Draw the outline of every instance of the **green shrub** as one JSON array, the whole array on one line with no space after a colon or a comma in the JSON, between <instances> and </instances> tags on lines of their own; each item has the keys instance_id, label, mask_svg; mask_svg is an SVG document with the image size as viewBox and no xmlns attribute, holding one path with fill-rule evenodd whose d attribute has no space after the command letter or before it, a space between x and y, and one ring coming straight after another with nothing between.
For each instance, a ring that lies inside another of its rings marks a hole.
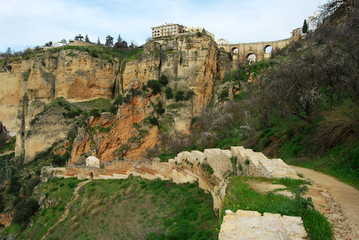
<instances>
[{"instance_id":1,"label":"green shrub","mask_svg":"<svg viewBox=\"0 0 359 240\"><path fill-rule=\"evenodd\" d=\"M7 192L11 194L14 193L18 192L20 190L21 186L22 185L18 182L19 178L16 176L12 176L10 180L10 184L8 189Z\"/></svg>"},{"instance_id":2,"label":"green shrub","mask_svg":"<svg viewBox=\"0 0 359 240\"><path fill-rule=\"evenodd\" d=\"M110 109L110 112L113 114L117 114L118 107L116 105L112 105Z\"/></svg>"},{"instance_id":3,"label":"green shrub","mask_svg":"<svg viewBox=\"0 0 359 240\"><path fill-rule=\"evenodd\" d=\"M214 170L213 169L209 164L205 163L203 164L202 165L203 170L210 174L210 175L214 174Z\"/></svg>"},{"instance_id":4,"label":"green shrub","mask_svg":"<svg viewBox=\"0 0 359 240\"><path fill-rule=\"evenodd\" d=\"M185 99L184 92L185 91L179 90L176 94L175 98L177 102L178 101L183 101Z\"/></svg>"},{"instance_id":5,"label":"green shrub","mask_svg":"<svg viewBox=\"0 0 359 240\"><path fill-rule=\"evenodd\" d=\"M75 188L77 186L75 182L69 182L68 185L70 188Z\"/></svg>"},{"instance_id":6,"label":"green shrub","mask_svg":"<svg viewBox=\"0 0 359 240\"><path fill-rule=\"evenodd\" d=\"M229 91L228 87L224 87L226 88L223 88L218 97L220 101L223 101L228 100L229 95Z\"/></svg>"},{"instance_id":7,"label":"green shrub","mask_svg":"<svg viewBox=\"0 0 359 240\"><path fill-rule=\"evenodd\" d=\"M30 72L23 72L21 75L21 76L23 80L23 81L27 82L29 78L30 74Z\"/></svg>"},{"instance_id":8,"label":"green shrub","mask_svg":"<svg viewBox=\"0 0 359 240\"><path fill-rule=\"evenodd\" d=\"M125 94L127 95L123 98L122 99L123 103L129 104L130 103L132 98L131 94Z\"/></svg>"},{"instance_id":9,"label":"green shrub","mask_svg":"<svg viewBox=\"0 0 359 240\"><path fill-rule=\"evenodd\" d=\"M155 107L157 113L161 115L165 112L165 110L164 105L162 101L159 101L157 105Z\"/></svg>"},{"instance_id":10,"label":"green shrub","mask_svg":"<svg viewBox=\"0 0 359 240\"><path fill-rule=\"evenodd\" d=\"M168 79L166 75L161 75L159 81L159 82L162 86L166 86L168 83Z\"/></svg>"},{"instance_id":11,"label":"green shrub","mask_svg":"<svg viewBox=\"0 0 359 240\"><path fill-rule=\"evenodd\" d=\"M119 155L123 155L126 154L127 151L130 150L130 146L126 143L122 144L117 150L117 152Z\"/></svg>"},{"instance_id":12,"label":"green shrub","mask_svg":"<svg viewBox=\"0 0 359 240\"><path fill-rule=\"evenodd\" d=\"M117 106L120 105L122 105L123 100L123 96L121 95L119 95L116 99L113 104Z\"/></svg>"},{"instance_id":13,"label":"green shrub","mask_svg":"<svg viewBox=\"0 0 359 240\"><path fill-rule=\"evenodd\" d=\"M153 95L155 95L161 92L161 88L162 86L160 82L156 80L149 80L147 83L147 87L152 89Z\"/></svg>"},{"instance_id":14,"label":"green shrub","mask_svg":"<svg viewBox=\"0 0 359 240\"><path fill-rule=\"evenodd\" d=\"M0 212L3 212L5 207L4 200L3 201L3 196L4 195L0 194Z\"/></svg>"},{"instance_id":15,"label":"green shrub","mask_svg":"<svg viewBox=\"0 0 359 240\"><path fill-rule=\"evenodd\" d=\"M173 97L173 91L171 87L167 87L165 91L166 99L172 99Z\"/></svg>"},{"instance_id":16,"label":"green shrub","mask_svg":"<svg viewBox=\"0 0 359 240\"><path fill-rule=\"evenodd\" d=\"M69 112L63 113L63 116L66 118L75 118L75 117L80 115L82 112L80 109L73 109L71 110L70 108Z\"/></svg>"},{"instance_id":17,"label":"green shrub","mask_svg":"<svg viewBox=\"0 0 359 240\"><path fill-rule=\"evenodd\" d=\"M94 117L100 117L101 115L99 109L93 109L91 110L90 111L90 115Z\"/></svg>"},{"instance_id":18,"label":"green shrub","mask_svg":"<svg viewBox=\"0 0 359 240\"><path fill-rule=\"evenodd\" d=\"M155 125L157 125L158 127L159 123L158 119L154 116L150 116L149 118L148 116L148 119L150 123L150 124Z\"/></svg>"},{"instance_id":19,"label":"green shrub","mask_svg":"<svg viewBox=\"0 0 359 240\"><path fill-rule=\"evenodd\" d=\"M28 197L30 197L31 196L34 189L41 181L40 177L36 176L36 177L31 178L28 182L24 187L24 195Z\"/></svg>"},{"instance_id":20,"label":"green shrub","mask_svg":"<svg viewBox=\"0 0 359 240\"><path fill-rule=\"evenodd\" d=\"M186 93L185 100L187 101L191 99L195 94L192 90L190 90Z\"/></svg>"},{"instance_id":21,"label":"green shrub","mask_svg":"<svg viewBox=\"0 0 359 240\"><path fill-rule=\"evenodd\" d=\"M68 161L70 157L70 153L69 151L65 151L67 152L63 155L55 155L53 156L52 163L57 166L65 166L67 161Z\"/></svg>"},{"instance_id":22,"label":"green shrub","mask_svg":"<svg viewBox=\"0 0 359 240\"><path fill-rule=\"evenodd\" d=\"M21 225L24 226L28 223L31 217L35 214L39 207L39 206L36 200L32 198L28 199L23 199L19 201L15 207L14 212L13 222Z\"/></svg>"}]
</instances>

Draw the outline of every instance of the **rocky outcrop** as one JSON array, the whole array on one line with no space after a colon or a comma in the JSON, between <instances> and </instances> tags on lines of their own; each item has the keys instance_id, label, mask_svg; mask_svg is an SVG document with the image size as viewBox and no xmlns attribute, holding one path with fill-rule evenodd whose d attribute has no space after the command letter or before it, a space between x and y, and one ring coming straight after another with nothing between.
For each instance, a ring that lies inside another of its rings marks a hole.
<instances>
[{"instance_id":1,"label":"rocky outcrop","mask_svg":"<svg viewBox=\"0 0 359 240\"><path fill-rule=\"evenodd\" d=\"M32 57L27 59L15 60L7 63L8 68L0 68L0 81L1 85L0 94L0 118L9 129L11 133L15 134L16 129L22 128L19 126L15 126L15 120L17 115L25 109L25 122L30 121L37 114L44 109L32 108L32 102L41 102L46 104L58 97L64 97L69 100L76 101L83 100L89 100L101 97L106 98L111 98L115 78L118 68L118 63L115 61L110 62L97 57L93 57L86 52L70 49L69 50L53 51L49 50L42 53L34 53ZM26 104L21 104L21 101Z\"/></svg>"},{"instance_id":2,"label":"rocky outcrop","mask_svg":"<svg viewBox=\"0 0 359 240\"><path fill-rule=\"evenodd\" d=\"M248 211L238 210L235 214L230 210L226 210L226 214L223 219L219 236L219 240L240 240L251 239L255 240L272 239L278 239L299 240L306 239L307 235L301 217L286 216L282 216L279 214L264 213L263 216L258 212L254 211Z\"/></svg>"},{"instance_id":3,"label":"rocky outcrop","mask_svg":"<svg viewBox=\"0 0 359 240\"><path fill-rule=\"evenodd\" d=\"M0 120L0 143L6 141L9 137L9 133L6 128Z\"/></svg>"},{"instance_id":4,"label":"rocky outcrop","mask_svg":"<svg viewBox=\"0 0 359 240\"><path fill-rule=\"evenodd\" d=\"M146 155L147 150L152 149L157 143L158 128L145 121L152 109L149 99L141 96L134 96L128 104L123 104L118 111L118 114L115 116L109 113L104 113L99 117L92 117L87 127L83 129L79 129L79 133L73 144L71 158L68 164L82 164L87 157L92 155L97 157L103 163L118 159L129 158L136 159L140 159Z\"/></svg>"}]
</instances>

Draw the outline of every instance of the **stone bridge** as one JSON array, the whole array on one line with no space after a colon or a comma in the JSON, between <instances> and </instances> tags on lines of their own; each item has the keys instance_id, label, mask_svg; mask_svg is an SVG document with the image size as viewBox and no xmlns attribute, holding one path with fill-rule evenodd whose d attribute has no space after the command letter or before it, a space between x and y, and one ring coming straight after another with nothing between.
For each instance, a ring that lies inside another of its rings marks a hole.
<instances>
[{"instance_id":1,"label":"stone bridge","mask_svg":"<svg viewBox=\"0 0 359 240\"><path fill-rule=\"evenodd\" d=\"M233 67L236 68L239 63L248 63L250 64L257 61L261 61L270 58L272 50L280 49L284 48L294 41L298 39L297 37L292 37L287 39L276 41L248 43L233 44L223 45L218 46L225 49L224 50L233 54Z\"/></svg>"}]
</instances>

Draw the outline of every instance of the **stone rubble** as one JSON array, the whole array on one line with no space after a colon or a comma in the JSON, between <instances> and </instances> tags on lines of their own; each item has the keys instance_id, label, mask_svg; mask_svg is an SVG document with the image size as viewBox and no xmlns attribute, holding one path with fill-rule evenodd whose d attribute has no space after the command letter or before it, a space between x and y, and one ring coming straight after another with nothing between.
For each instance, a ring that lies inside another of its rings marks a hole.
<instances>
[{"instance_id":1,"label":"stone rubble","mask_svg":"<svg viewBox=\"0 0 359 240\"><path fill-rule=\"evenodd\" d=\"M235 214L230 210L226 210L226 214L223 219L219 236L219 240L283 240L301 240L306 238L307 234L303 226L303 222L300 217L282 216L279 214L264 213L263 216L258 212L254 211L248 211L238 210Z\"/></svg>"}]
</instances>

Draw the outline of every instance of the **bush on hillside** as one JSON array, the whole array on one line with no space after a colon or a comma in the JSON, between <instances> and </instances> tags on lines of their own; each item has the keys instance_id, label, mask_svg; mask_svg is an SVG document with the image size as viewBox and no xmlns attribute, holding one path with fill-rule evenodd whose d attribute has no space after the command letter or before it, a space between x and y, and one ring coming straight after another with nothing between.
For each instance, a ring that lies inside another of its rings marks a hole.
<instances>
[{"instance_id":1,"label":"bush on hillside","mask_svg":"<svg viewBox=\"0 0 359 240\"><path fill-rule=\"evenodd\" d=\"M173 91L171 87L167 87L165 91L166 99L172 99L173 97Z\"/></svg>"},{"instance_id":2,"label":"bush on hillside","mask_svg":"<svg viewBox=\"0 0 359 240\"><path fill-rule=\"evenodd\" d=\"M90 111L90 115L94 117L100 117L101 115L100 111L98 110L100 109L93 109L91 110Z\"/></svg>"},{"instance_id":3,"label":"bush on hillside","mask_svg":"<svg viewBox=\"0 0 359 240\"><path fill-rule=\"evenodd\" d=\"M161 75L160 80L159 78L159 83L164 86L166 86L168 83L168 77L165 75Z\"/></svg>"},{"instance_id":4,"label":"bush on hillside","mask_svg":"<svg viewBox=\"0 0 359 240\"><path fill-rule=\"evenodd\" d=\"M19 224L23 226L24 228L30 220L30 219L37 211L39 207L39 206L36 200L32 198L28 199L25 198L25 199L20 200L16 205L14 211L14 213L13 222Z\"/></svg>"},{"instance_id":5,"label":"bush on hillside","mask_svg":"<svg viewBox=\"0 0 359 240\"><path fill-rule=\"evenodd\" d=\"M162 87L160 82L156 80L149 80L147 83L147 87L152 89L153 96L154 95L155 95L161 92L161 87Z\"/></svg>"},{"instance_id":6,"label":"bush on hillside","mask_svg":"<svg viewBox=\"0 0 359 240\"><path fill-rule=\"evenodd\" d=\"M180 101L186 100L185 99L184 91L180 90L176 93L175 98L177 102Z\"/></svg>"}]
</instances>

